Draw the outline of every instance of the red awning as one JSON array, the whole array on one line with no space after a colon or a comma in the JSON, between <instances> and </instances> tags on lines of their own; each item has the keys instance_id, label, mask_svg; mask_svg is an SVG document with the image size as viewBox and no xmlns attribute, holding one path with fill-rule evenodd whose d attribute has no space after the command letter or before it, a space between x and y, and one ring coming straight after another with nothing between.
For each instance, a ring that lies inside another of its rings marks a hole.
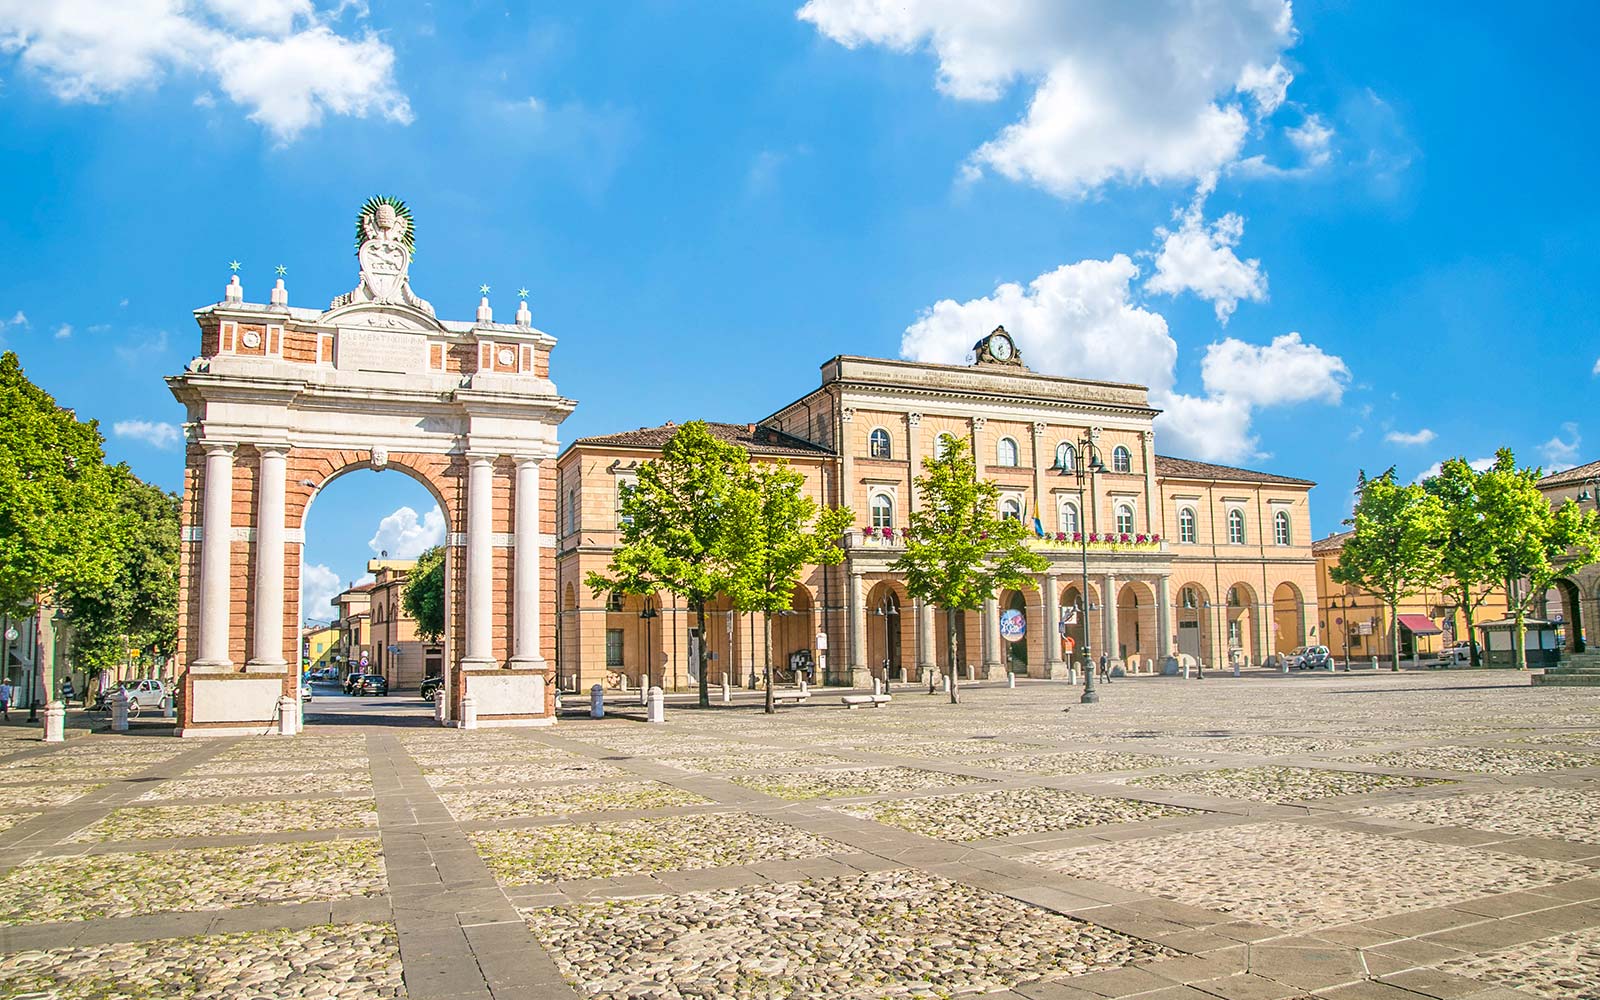
<instances>
[{"instance_id":1,"label":"red awning","mask_svg":"<svg viewBox=\"0 0 1600 1000\"><path fill-rule=\"evenodd\" d=\"M1399 623L1414 635L1424 636L1442 634L1442 630L1426 615L1414 614L1400 614L1398 618Z\"/></svg>"}]
</instances>

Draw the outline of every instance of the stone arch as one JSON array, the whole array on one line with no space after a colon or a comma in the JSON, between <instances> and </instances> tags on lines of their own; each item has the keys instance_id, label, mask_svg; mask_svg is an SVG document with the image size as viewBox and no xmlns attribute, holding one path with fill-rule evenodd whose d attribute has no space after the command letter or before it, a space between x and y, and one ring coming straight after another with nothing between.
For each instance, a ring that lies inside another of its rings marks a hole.
<instances>
[{"instance_id":1,"label":"stone arch","mask_svg":"<svg viewBox=\"0 0 1600 1000\"><path fill-rule=\"evenodd\" d=\"M1261 663L1265 655L1260 636L1262 613L1256 590L1248 582L1240 581L1229 586L1223 596L1223 636L1225 644L1224 654L1230 663L1237 659L1241 666Z\"/></svg>"},{"instance_id":2,"label":"stone arch","mask_svg":"<svg viewBox=\"0 0 1600 1000\"><path fill-rule=\"evenodd\" d=\"M1214 612L1210 592L1200 583L1186 582L1178 585L1174 598L1175 604L1173 620L1177 641L1176 651L1181 662L1204 663L1215 668Z\"/></svg>"},{"instance_id":3,"label":"stone arch","mask_svg":"<svg viewBox=\"0 0 1600 1000\"><path fill-rule=\"evenodd\" d=\"M815 615L816 602L809 587L803 583L797 583L792 594L790 611L773 615L772 657L777 676L792 677L794 671L790 660L798 653L805 652L810 655L812 664L816 665L815 635L817 630Z\"/></svg>"},{"instance_id":4,"label":"stone arch","mask_svg":"<svg viewBox=\"0 0 1600 1000\"><path fill-rule=\"evenodd\" d=\"M1568 654L1585 652L1583 633L1584 624L1581 591L1577 583L1569 578L1559 578L1552 582L1552 588L1557 592L1562 616L1562 642L1561 649Z\"/></svg>"},{"instance_id":5,"label":"stone arch","mask_svg":"<svg viewBox=\"0 0 1600 1000\"><path fill-rule=\"evenodd\" d=\"M1120 585L1118 599L1118 630L1119 650L1114 651L1127 665L1136 659L1140 668L1147 669L1154 663L1158 649L1159 631L1155 589L1143 581L1131 580Z\"/></svg>"},{"instance_id":6,"label":"stone arch","mask_svg":"<svg viewBox=\"0 0 1600 1000\"><path fill-rule=\"evenodd\" d=\"M1287 650L1307 644L1305 608L1303 596L1298 586L1290 581L1282 581L1274 589L1272 603L1272 615L1274 639L1273 646L1278 650Z\"/></svg>"},{"instance_id":7,"label":"stone arch","mask_svg":"<svg viewBox=\"0 0 1600 1000\"><path fill-rule=\"evenodd\" d=\"M912 664L915 642L915 618L911 599L903 584L896 580L884 579L876 582L868 592L866 600L866 637L867 667L870 674L882 680L896 681L909 679L908 667Z\"/></svg>"},{"instance_id":8,"label":"stone arch","mask_svg":"<svg viewBox=\"0 0 1600 1000\"><path fill-rule=\"evenodd\" d=\"M181 522L179 660L183 671L177 725L182 736L297 730L298 559L309 500L326 484L356 468L396 469L424 483L447 516L448 651L444 660L447 721L483 725L543 725L553 721L554 686L545 682L554 650L554 507L539 501L554 488L557 426L576 405L558 394L548 371L553 338L535 329L524 308L513 323L495 323L486 302L473 323L441 323L409 286L409 218L374 200L360 214L362 272L357 287L321 312L288 309L288 290L280 283L269 304L246 304L236 277L221 302L196 310L200 355L167 383L187 412L188 442ZM477 719L463 719L463 698L472 693Z\"/></svg>"},{"instance_id":9,"label":"stone arch","mask_svg":"<svg viewBox=\"0 0 1600 1000\"><path fill-rule=\"evenodd\" d=\"M1069 659L1074 663L1081 663L1087 647L1093 657L1098 658L1104 632L1104 619L1101 603L1100 592L1093 582L1088 585L1088 599L1089 609L1085 617L1083 610L1082 582L1070 579L1063 582L1059 606L1064 612L1073 607L1079 608L1078 624L1068 627L1067 632L1073 643L1073 651Z\"/></svg>"},{"instance_id":10,"label":"stone arch","mask_svg":"<svg viewBox=\"0 0 1600 1000\"><path fill-rule=\"evenodd\" d=\"M998 636L1001 669L1026 676L1043 664L1045 653L1043 643L1044 617L1042 613L1042 596L1038 590L1018 590L1006 589L998 597L998 613L1002 616L1008 611L1018 611L1023 615L1026 627L1023 639L1015 642L1008 641L1003 636Z\"/></svg>"}]
</instances>

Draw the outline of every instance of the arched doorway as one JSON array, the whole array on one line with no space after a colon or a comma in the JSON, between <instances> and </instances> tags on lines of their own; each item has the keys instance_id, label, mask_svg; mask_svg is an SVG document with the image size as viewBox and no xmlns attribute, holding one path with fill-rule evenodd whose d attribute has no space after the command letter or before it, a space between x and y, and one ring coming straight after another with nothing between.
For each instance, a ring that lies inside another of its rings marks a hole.
<instances>
[{"instance_id":1,"label":"arched doorway","mask_svg":"<svg viewBox=\"0 0 1600 1000\"><path fill-rule=\"evenodd\" d=\"M1100 595L1098 590L1092 582L1088 588L1088 610L1085 614L1083 594L1077 582L1066 585L1062 592L1060 606L1064 616L1070 618L1075 614L1076 622L1067 626L1067 633L1072 649L1071 654L1065 657L1073 663L1080 663L1087 648L1096 659L1101 651L1101 638L1104 634Z\"/></svg>"},{"instance_id":2,"label":"arched doorway","mask_svg":"<svg viewBox=\"0 0 1600 1000\"><path fill-rule=\"evenodd\" d=\"M1135 658L1142 669L1149 669L1156 656L1158 629L1154 590L1142 581L1130 581L1121 585L1118 597L1118 638L1120 650L1116 652L1126 664L1132 664Z\"/></svg>"},{"instance_id":3,"label":"arched doorway","mask_svg":"<svg viewBox=\"0 0 1600 1000\"><path fill-rule=\"evenodd\" d=\"M1032 648L1039 642L1039 630L1042 626L1042 616L1033 612L1024 594L1014 590L1007 590L1001 593L999 605L1002 622L1000 641L1003 667L1009 672L1027 676L1030 659L1042 660L1042 647L1036 655ZM1010 622L1021 621L1023 628L1022 636L1014 641L1007 638L1008 634L1015 635L1014 627L1007 628L1007 612L1011 613Z\"/></svg>"},{"instance_id":4,"label":"arched doorway","mask_svg":"<svg viewBox=\"0 0 1600 1000\"><path fill-rule=\"evenodd\" d=\"M1216 667L1212 629L1212 602L1208 591L1198 583L1187 583L1180 586L1177 593L1174 621L1177 638L1177 650L1180 657L1187 657L1196 662Z\"/></svg>"},{"instance_id":5,"label":"arched doorway","mask_svg":"<svg viewBox=\"0 0 1600 1000\"><path fill-rule=\"evenodd\" d=\"M1549 603L1555 606L1547 614L1551 621L1557 623L1558 635L1561 641L1560 649L1569 654L1584 652L1582 603L1580 589L1574 581L1560 577L1551 584L1556 600Z\"/></svg>"},{"instance_id":6,"label":"arched doorway","mask_svg":"<svg viewBox=\"0 0 1600 1000\"><path fill-rule=\"evenodd\" d=\"M1303 598L1300 590L1295 584L1285 581L1274 589L1272 609L1275 649L1282 651L1305 645L1307 641Z\"/></svg>"},{"instance_id":7,"label":"arched doorway","mask_svg":"<svg viewBox=\"0 0 1600 1000\"><path fill-rule=\"evenodd\" d=\"M1226 632L1226 655L1230 663L1237 662L1242 666L1262 662L1263 652L1258 648L1259 638L1259 613L1256 592L1247 583L1239 582L1227 588L1224 599L1224 617Z\"/></svg>"},{"instance_id":8,"label":"arched doorway","mask_svg":"<svg viewBox=\"0 0 1600 1000\"><path fill-rule=\"evenodd\" d=\"M867 666L870 674L882 680L903 681L907 679L906 666L909 653L913 646L914 617L911 613L909 597L897 582L886 580L874 584L867 596Z\"/></svg>"},{"instance_id":9,"label":"arched doorway","mask_svg":"<svg viewBox=\"0 0 1600 1000\"><path fill-rule=\"evenodd\" d=\"M773 636L772 643L773 666L777 677L792 681L796 678L796 670L803 661L815 669L816 665L814 602L811 592L805 584L797 584L792 595L790 610L774 615L772 621Z\"/></svg>"},{"instance_id":10,"label":"arched doorway","mask_svg":"<svg viewBox=\"0 0 1600 1000\"><path fill-rule=\"evenodd\" d=\"M555 627L541 612L548 582L542 569L553 564L554 510L539 499L553 494L558 425L576 406L549 381L553 338L534 328L525 305L512 323L496 323L486 295L473 322L444 324L408 284L414 233L409 209L397 200L374 198L357 214L360 272L356 287L323 310L289 309L289 291L280 279L268 303L246 304L239 276L231 278L222 301L194 311L200 329L198 357L167 382L186 412L188 431L179 578L179 733L188 736L296 730L286 706L298 702L298 648L292 624L299 620L299 567L306 509L314 493L348 470L398 468L427 484L445 516L449 588L445 719L463 725L543 725L554 720L554 685L546 683ZM463 716L463 698L472 694L476 717Z\"/></svg>"},{"instance_id":11,"label":"arched doorway","mask_svg":"<svg viewBox=\"0 0 1600 1000\"><path fill-rule=\"evenodd\" d=\"M958 611L954 613L956 649L956 664L964 672L968 666L975 666L973 653L981 649L981 641L978 633L980 614ZM935 661L941 674L950 670L949 627L952 615L944 609L935 609L933 642Z\"/></svg>"}]
</instances>

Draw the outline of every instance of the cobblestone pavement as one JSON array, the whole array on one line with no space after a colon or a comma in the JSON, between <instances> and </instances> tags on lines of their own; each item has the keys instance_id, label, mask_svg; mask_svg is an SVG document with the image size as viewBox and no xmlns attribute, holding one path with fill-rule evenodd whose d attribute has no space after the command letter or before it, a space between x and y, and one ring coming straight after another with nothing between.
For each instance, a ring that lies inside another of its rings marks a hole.
<instances>
[{"instance_id":1,"label":"cobblestone pavement","mask_svg":"<svg viewBox=\"0 0 1600 1000\"><path fill-rule=\"evenodd\" d=\"M990 1000L1600 999L1600 692L1528 686L1526 675L1501 672L1387 673L1129 679L1101 687L1102 703L1085 707L1066 684L967 685L961 706L902 684L882 711L847 712L830 691L766 717L751 693L707 711L671 706L667 725L646 726L632 694L615 699L605 720L565 716L555 728L464 732L399 726L317 727L301 736L189 740L92 734L46 748L33 730L0 729L0 998L273 1000L643 998L984 997Z\"/></svg>"}]
</instances>

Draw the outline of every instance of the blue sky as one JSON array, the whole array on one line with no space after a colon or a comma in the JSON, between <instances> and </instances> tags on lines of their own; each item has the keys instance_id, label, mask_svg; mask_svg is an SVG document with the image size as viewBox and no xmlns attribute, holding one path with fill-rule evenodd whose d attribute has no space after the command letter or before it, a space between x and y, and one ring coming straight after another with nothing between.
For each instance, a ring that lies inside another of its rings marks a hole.
<instances>
[{"instance_id":1,"label":"blue sky","mask_svg":"<svg viewBox=\"0 0 1600 1000\"><path fill-rule=\"evenodd\" d=\"M1396 467L1409 479L1450 454L1482 459L1502 444L1546 468L1592 460L1600 429L1589 416L1600 366L1592 266L1595 60L1592 4L1453 5L1448 20L1430 5L1234 3L1205 14L1162 0L1113 5L1023 0L1006 15L929 0L813 0L809 3L348 4L295 0L0 0L0 339L60 401L102 421L111 455L168 488L179 485L178 409L162 381L198 349L191 309L218 300L235 257L249 299L264 302L276 264L286 265L291 304L319 305L355 284L350 221L371 193L405 197L418 220L413 285L447 317L470 317L482 282L503 315L526 285L536 325L560 338L553 374L579 405L562 438L687 418L757 419L815 384L819 362L839 352L952 360L996 322L1005 322L1036 369L1147 382L1167 412L1158 428L1160 450L1313 478L1316 533L1337 528L1358 469ZM336 483L314 507L307 560L348 581L384 540L426 541L428 499L399 474Z\"/></svg>"}]
</instances>

